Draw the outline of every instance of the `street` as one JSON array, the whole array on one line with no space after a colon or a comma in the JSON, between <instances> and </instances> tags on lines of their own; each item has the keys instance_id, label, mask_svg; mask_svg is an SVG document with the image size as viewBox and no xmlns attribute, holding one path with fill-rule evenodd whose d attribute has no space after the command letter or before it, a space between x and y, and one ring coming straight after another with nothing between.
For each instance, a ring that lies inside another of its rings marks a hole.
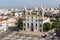
<instances>
[{"instance_id":1,"label":"street","mask_svg":"<svg viewBox=\"0 0 60 40\"><path fill-rule=\"evenodd\" d=\"M15 32L12 32L3 36L0 40L47 40L43 38L38 37L40 36L28 35L26 33L26 35L22 33L14 31Z\"/></svg>"},{"instance_id":2,"label":"street","mask_svg":"<svg viewBox=\"0 0 60 40\"><path fill-rule=\"evenodd\" d=\"M52 40L55 38L55 40L58 40L53 36L54 35L43 36L39 36L43 34L38 35L39 33L40 32L35 33L37 32L31 32L19 31L7 31L3 33L0 35L0 40ZM54 38L51 39L51 36L54 37Z\"/></svg>"}]
</instances>

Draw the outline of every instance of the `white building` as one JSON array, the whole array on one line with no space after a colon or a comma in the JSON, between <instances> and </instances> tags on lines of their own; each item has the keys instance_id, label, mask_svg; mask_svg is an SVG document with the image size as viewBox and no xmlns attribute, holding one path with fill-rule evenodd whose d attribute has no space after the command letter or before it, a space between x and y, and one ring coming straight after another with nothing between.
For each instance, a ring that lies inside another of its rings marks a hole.
<instances>
[{"instance_id":1,"label":"white building","mask_svg":"<svg viewBox=\"0 0 60 40\"><path fill-rule=\"evenodd\" d=\"M25 8L25 14L23 22L23 30L28 31L41 32L43 31L43 24L46 22L50 22L45 20L49 19L46 17L44 17L44 10L45 9L41 8L43 10L29 10Z\"/></svg>"},{"instance_id":2,"label":"white building","mask_svg":"<svg viewBox=\"0 0 60 40\"><path fill-rule=\"evenodd\" d=\"M7 21L6 20L8 19L4 18L0 18L0 30L2 30L6 31L8 27L7 26Z\"/></svg>"},{"instance_id":3,"label":"white building","mask_svg":"<svg viewBox=\"0 0 60 40\"><path fill-rule=\"evenodd\" d=\"M18 18L18 17L22 17L23 12L21 11L16 11L15 13L15 17Z\"/></svg>"},{"instance_id":4,"label":"white building","mask_svg":"<svg viewBox=\"0 0 60 40\"><path fill-rule=\"evenodd\" d=\"M14 27L18 25L14 24L17 22L17 19L13 17L8 19L7 18L7 23L8 27Z\"/></svg>"}]
</instances>

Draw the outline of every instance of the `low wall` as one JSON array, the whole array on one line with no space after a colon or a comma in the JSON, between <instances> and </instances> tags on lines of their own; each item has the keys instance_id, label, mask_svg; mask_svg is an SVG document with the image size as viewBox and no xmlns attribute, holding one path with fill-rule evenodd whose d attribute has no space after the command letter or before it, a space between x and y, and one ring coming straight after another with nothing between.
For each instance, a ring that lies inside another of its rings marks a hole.
<instances>
[{"instance_id":1,"label":"low wall","mask_svg":"<svg viewBox=\"0 0 60 40\"><path fill-rule=\"evenodd\" d=\"M8 30L11 31L19 31L19 28L17 27L8 27Z\"/></svg>"}]
</instances>

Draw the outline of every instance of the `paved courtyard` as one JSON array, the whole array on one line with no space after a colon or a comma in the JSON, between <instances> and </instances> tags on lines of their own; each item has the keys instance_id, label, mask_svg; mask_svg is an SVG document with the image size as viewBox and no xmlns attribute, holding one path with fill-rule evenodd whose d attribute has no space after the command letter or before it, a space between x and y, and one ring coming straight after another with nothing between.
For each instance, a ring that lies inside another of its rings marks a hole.
<instances>
[{"instance_id":1,"label":"paved courtyard","mask_svg":"<svg viewBox=\"0 0 60 40\"><path fill-rule=\"evenodd\" d=\"M4 35L0 40L47 40L44 38L40 38L40 36L29 35L18 32L11 32L11 33Z\"/></svg>"}]
</instances>

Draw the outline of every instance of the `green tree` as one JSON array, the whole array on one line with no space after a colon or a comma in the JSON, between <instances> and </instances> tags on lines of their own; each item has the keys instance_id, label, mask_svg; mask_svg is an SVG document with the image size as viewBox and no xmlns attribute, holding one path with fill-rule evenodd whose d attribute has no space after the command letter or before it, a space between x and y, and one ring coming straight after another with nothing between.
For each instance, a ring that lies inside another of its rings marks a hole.
<instances>
[{"instance_id":1,"label":"green tree","mask_svg":"<svg viewBox=\"0 0 60 40\"><path fill-rule=\"evenodd\" d=\"M44 23L43 31L44 30L45 31L49 31L51 28L51 24L49 23Z\"/></svg>"},{"instance_id":2,"label":"green tree","mask_svg":"<svg viewBox=\"0 0 60 40\"><path fill-rule=\"evenodd\" d=\"M56 21L52 23L52 29L55 28L59 27L58 26L58 21Z\"/></svg>"},{"instance_id":3,"label":"green tree","mask_svg":"<svg viewBox=\"0 0 60 40\"><path fill-rule=\"evenodd\" d=\"M18 20L18 27L21 31L23 27L23 21L20 17Z\"/></svg>"}]
</instances>

